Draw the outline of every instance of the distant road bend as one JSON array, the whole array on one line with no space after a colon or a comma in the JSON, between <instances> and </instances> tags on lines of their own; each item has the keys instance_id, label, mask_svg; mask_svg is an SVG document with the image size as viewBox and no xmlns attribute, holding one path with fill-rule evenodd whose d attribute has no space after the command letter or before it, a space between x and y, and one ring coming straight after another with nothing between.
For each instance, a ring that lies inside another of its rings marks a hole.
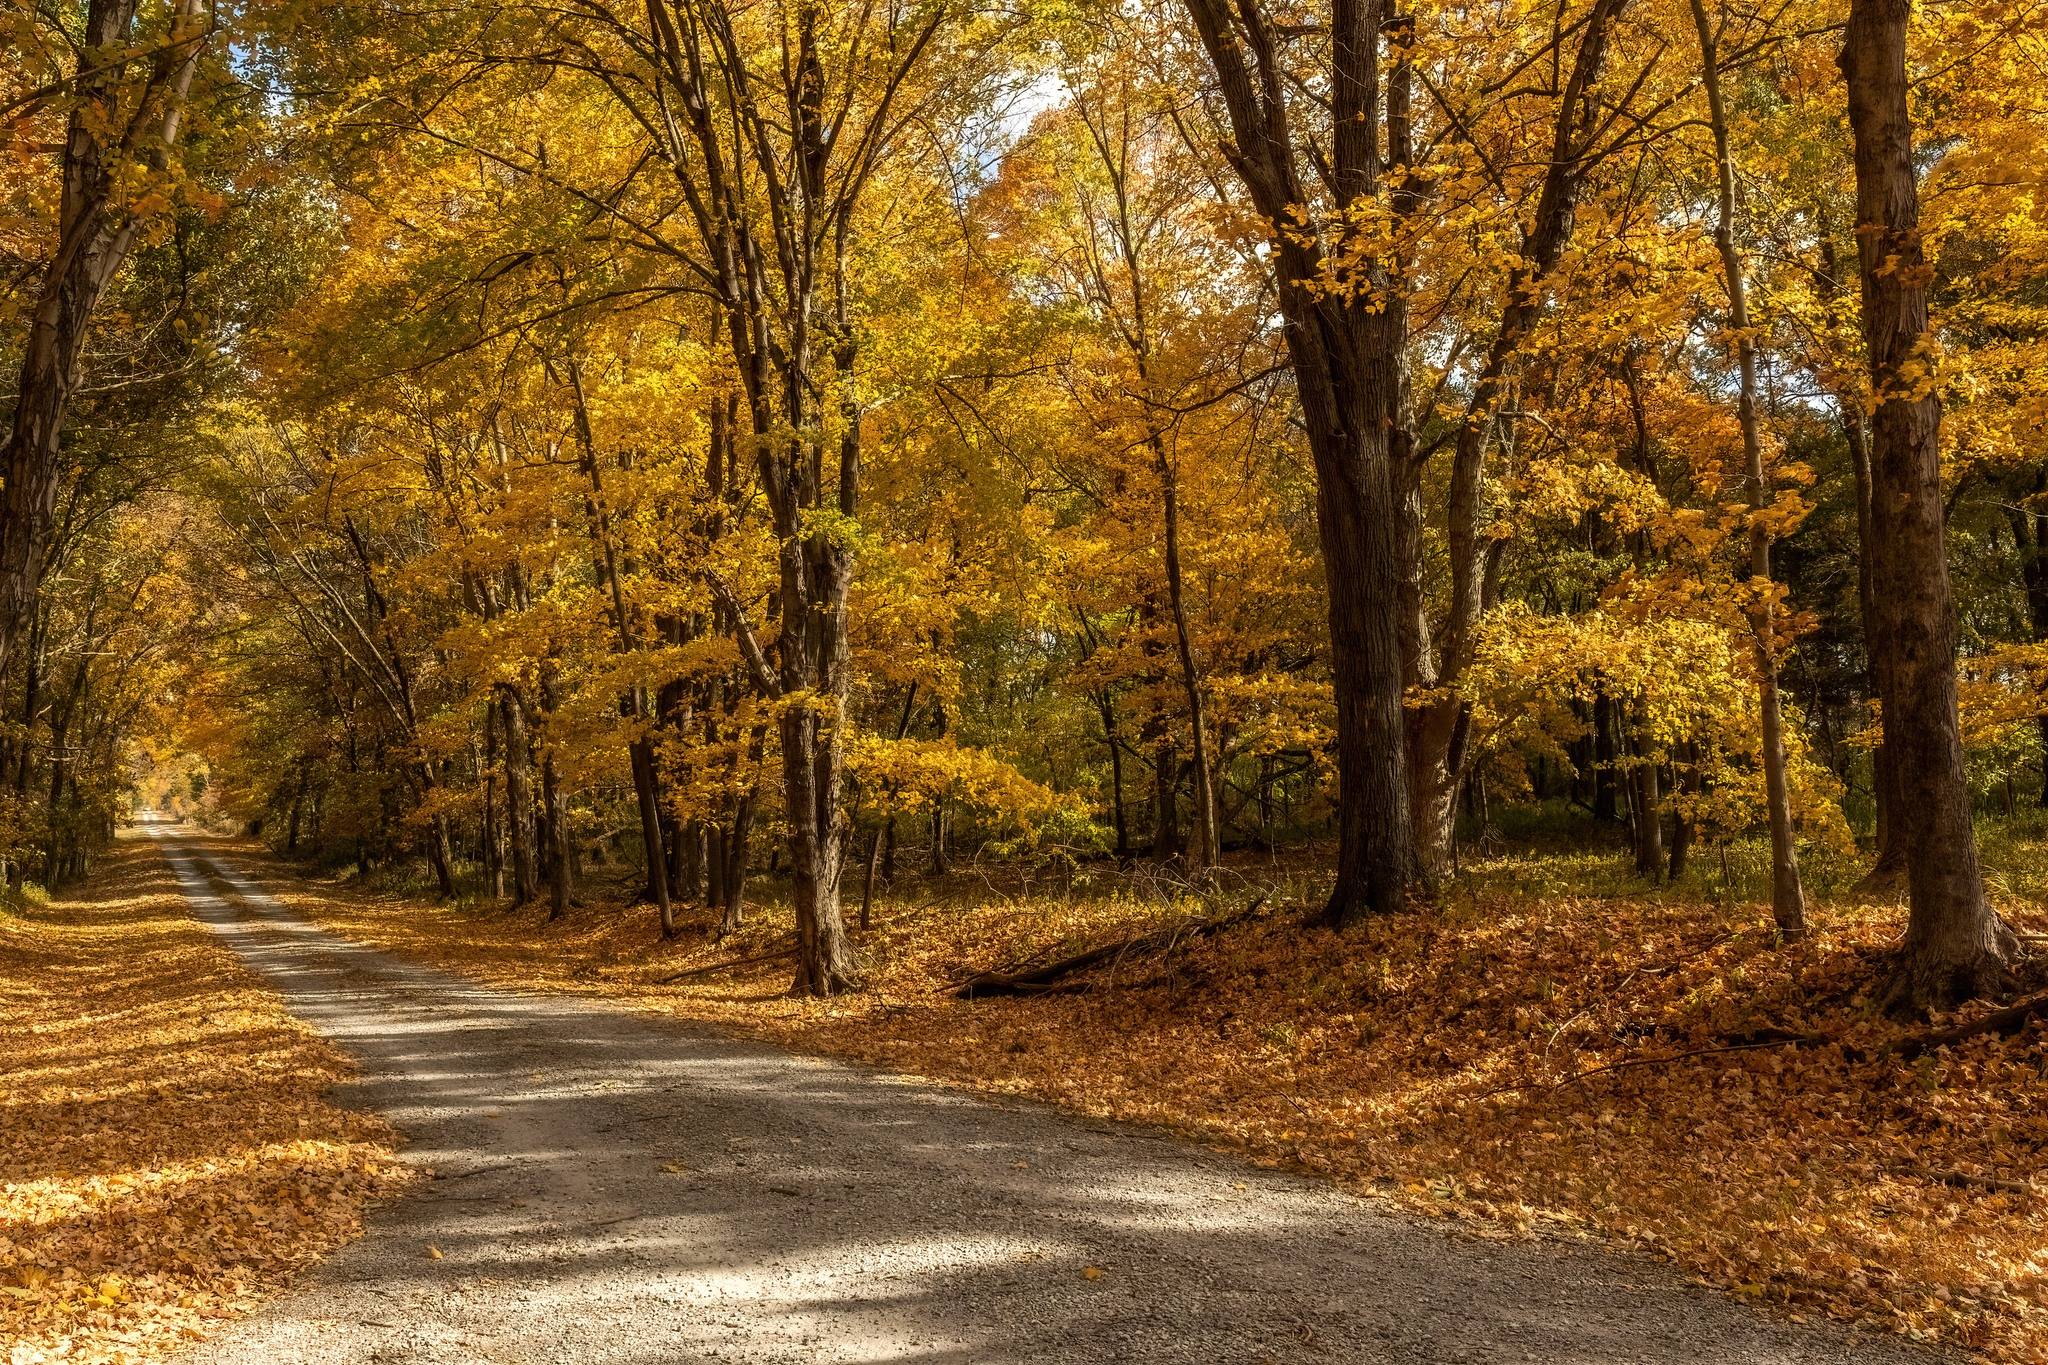
<instances>
[{"instance_id":1,"label":"distant road bend","mask_svg":"<svg viewBox=\"0 0 2048 1365\"><path fill-rule=\"evenodd\" d=\"M181 1357L195 1365L473 1365L692 1365L696 1362L962 1365L998 1362L1504 1362L1924 1365L1941 1357L1836 1325L1794 1325L1686 1285L1674 1271L1646 1259L1567 1244L1471 1242L1312 1180L1275 1173L1141 1131L980 1099L584 1001L495 991L352 944L296 918L234 867L210 866L235 894L217 896L177 824L148 822L196 913L280 991L295 1012L360 1059L365 1075L348 1100L389 1114L436 1180L373 1216L367 1237L332 1257L269 1307Z\"/></svg>"}]
</instances>

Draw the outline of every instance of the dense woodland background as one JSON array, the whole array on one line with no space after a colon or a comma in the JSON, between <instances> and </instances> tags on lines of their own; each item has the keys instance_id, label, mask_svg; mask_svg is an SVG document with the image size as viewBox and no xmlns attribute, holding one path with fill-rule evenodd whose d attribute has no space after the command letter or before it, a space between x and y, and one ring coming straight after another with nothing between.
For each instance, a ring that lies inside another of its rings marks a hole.
<instances>
[{"instance_id":1,"label":"dense woodland background","mask_svg":"<svg viewBox=\"0 0 2048 1365\"><path fill-rule=\"evenodd\" d=\"M1754 6L1717 0L1291 5L666 0L650 5L87 3L9 7L0 162L0 331L14 384L0 529L1 835L16 884L76 877L136 803L230 818L291 854L370 871L418 866L441 896L569 905L625 876L666 934L732 931L758 897L794 912L801 991L857 986L873 887L969 864L1060 884L1132 867L1173 898L1269 863L1335 869L1334 921L1430 903L1472 862L1513 850L1601 846L1645 885L1680 880L1770 902L1782 937L1807 932L1806 892L1905 887L1913 918L1891 999L1912 1010L2007 986L2019 946L1984 894L1969 819L2033 830L2048 796L2048 452L2043 429L2048 24L2028 0Z\"/></svg>"}]
</instances>

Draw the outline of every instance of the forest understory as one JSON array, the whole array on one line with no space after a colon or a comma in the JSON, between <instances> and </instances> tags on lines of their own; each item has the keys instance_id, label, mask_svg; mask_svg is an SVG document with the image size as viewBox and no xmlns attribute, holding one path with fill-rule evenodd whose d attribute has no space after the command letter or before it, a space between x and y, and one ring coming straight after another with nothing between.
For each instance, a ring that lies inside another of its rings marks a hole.
<instances>
[{"instance_id":1,"label":"forest understory","mask_svg":"<svg viewBox=\"0 0 2048 1365\"><path fill-rule=\"evenodd\" d=\"M219 837L204 846L300 913L342 934L503 987L595 996L987 1092L1027 1096L1085 1114L1136 1122L1330 1177L1483 1236L1588 1236L1652 1250L1720 1289L1793 1315L1847 1318L2011 1362L2048 1361L2048 1271L2039 1253L2040 1169L2048 1122L2037 1101L2048 1058L2048 1019L1904 1057L1911 1040L1987 1014L1988 1006L1920 1026L1887 1021L1869 995L1898 939L1898 905L1844 895L1816 904L1812 937L1784 946L1739 877L1728 899L1696 885L1629 891L1621 854L1557 849L1481 860L1439 906L1338 933L1311 922L1312 858L1232 860L1208 904L1176 897L1154 868L1031 887L1003 867L904 878L875 900L872 929L859 937L868 989L825 1001L791 995L790 911L772 882L737 934L715 939L715 917L695 917L668 943L626 888L592 877L588 899L560 918L473 901L439 905L348 875L311 877L249 840ZM956 987L973 972L1052 959L1265 899L1249 920L1165 951L1136 951L1029 996L959 1000ZM2039 822L2020 821L1985 838L1991 885L2031 891L2022 869L2039 855ZM2038 901L2009 895L2002 908L2022 932L2048 932Z\"/></svg>"}]
</instances>

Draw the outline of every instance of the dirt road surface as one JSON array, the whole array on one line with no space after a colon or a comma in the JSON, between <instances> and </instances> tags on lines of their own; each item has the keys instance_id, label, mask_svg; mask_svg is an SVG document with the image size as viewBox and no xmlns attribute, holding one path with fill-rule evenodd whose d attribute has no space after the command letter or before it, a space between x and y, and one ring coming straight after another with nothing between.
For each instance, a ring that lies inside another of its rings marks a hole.
<instances>
[{"instance_id":1,"label":"dirt road surface","mask_svg":"<svg viewBox=\"0 0 2048 1365\"><path fill-rule=\"evenodd\" d=\"M388 1113L435 1179L420 1193L373 1214L366 1238L330 1259L272 1305L180 1358L191 1365L577 1365L1079 1362L1370 1362L1925 1364L1940 1358L1893 1340L1836 1326L1792 1324L1686 1285L1674 1271L1646 1259L1557 1242L1478 1243L1334 1189L1129 1128L1095 1123L1033 1105L997 1103L586 1001L493 991L341 940L293 916L235 867L202 865L173 824L150 824L195 910L309 1022L358 1057L365 1074L347 1101Z\"/></svg>"}]
</instances>

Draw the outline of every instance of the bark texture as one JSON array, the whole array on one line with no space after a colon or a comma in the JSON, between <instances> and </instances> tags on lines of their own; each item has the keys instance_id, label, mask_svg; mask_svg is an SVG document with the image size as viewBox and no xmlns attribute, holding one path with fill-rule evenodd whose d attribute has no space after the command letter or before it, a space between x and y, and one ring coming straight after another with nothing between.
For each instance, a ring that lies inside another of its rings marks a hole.
<instances>
[{"instance_id":1,"label":"bark texture","mask_svg":"<svg viewBox=\"0 0 2048 1365\"><path fill-rule=\"evenodd\" d=\"M1319 542L1326 580L1339 773L1337 877L1326 911L1338 925L1405 906L1413 869L1403 694L1401 533L1392 436L1401 393L1406 324L1400 283L1338 224L1326 236L1301 230L1308 201L1298 167L1312 140L1289 103L1272 27L1255 1L1184 0L1216 75L1233 140L1224 150L1258 211L1272 226L1273 260L1286 340L1316 476ZM1380 34L1388 12L1381 0L1333 0L1327 73L1332 125L1325 178L1339 215L1378 198L1382 162ZM1334 257L1353 282L1343 290L1317 289Z\"/></svg>"},{"instance_id":2,"label":"bark texture","mask_svg":"<svg viewBox=\"0 0 2048 1365\"><path fill-rule=\"evenodd\" d=\"M1878 631L1872 643L1900 816L1897 835L1904 845L1911 908L1906 939L1887 995L1895 1012L1921 1012L1999 989L2018 946L2012 932L1985 902L1972 826L1956 703L1955 626L1945 549L1939 461L1940 402L1928 376L1934 357L1927 310L1930 277L1919 226L1906 63L1909 0L1852 0L1841 63L1846 80L1857 184L1856 238L1871 386L1871 570Z\"/></svg>"}]
</instances>

